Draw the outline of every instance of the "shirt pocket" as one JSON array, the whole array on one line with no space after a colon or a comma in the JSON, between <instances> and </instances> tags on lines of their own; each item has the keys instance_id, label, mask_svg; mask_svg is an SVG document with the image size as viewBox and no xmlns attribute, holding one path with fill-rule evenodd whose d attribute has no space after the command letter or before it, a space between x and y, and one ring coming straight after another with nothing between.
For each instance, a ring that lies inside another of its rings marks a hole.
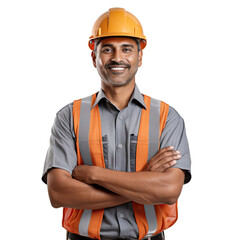
<instances>
[{"instance_id":1,"label":"shirt pocket","mask_svg":"<svg viewBox=\"0 0 240 240\"><path fill-rule=\"evenodd\" d=\"M108 139L107 135L106 135L102 137L103 151L105 166L107 169L108 167Z\"/></svg>"},{"instance_id":2,"label":"shirt pocket","mask_svg":"<svg viewBox=\"0 0 240 240\"><path fill-rule=\"evenodd\" d=\"M137 139L138 137L132 134L130 136L130 170L131 172L135 172L136 170L136 153L137 143Z\"/></svg>"}]
</instances>

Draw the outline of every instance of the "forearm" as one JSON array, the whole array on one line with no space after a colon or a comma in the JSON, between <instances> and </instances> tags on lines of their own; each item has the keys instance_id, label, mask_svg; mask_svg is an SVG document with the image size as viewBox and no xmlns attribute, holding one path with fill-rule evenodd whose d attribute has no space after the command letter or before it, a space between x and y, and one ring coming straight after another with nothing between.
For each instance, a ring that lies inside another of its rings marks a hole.
<instances>
[{"instance_id":1,"label":"forearm","mask_svg":"<svg viewBox=\"0 0 240 240\"><path fill-rule=\"evenodd\" d=\"M89 176L88 182L93 184L97 184L106 188L115 193L139 203L144 204L162 204L160 203L172 204L176 201L181 191L184 178L184 175L180 169L170 169L165 172L133 172L135 173L115 171L97 167L93 167Z\"/></svg>"},{"instance_id":2,"label":"forearm","mask_svg":"<svg viewBox=\"0 0 240 240\"><path fill-rule=\"evenodd\" d=\"M166 202L165 197L166 193L163 191L166 186L162 183L158 181L160 173L152 172L137 172L133 173L125 172L113 171L109 170L108 172L102 171L102 169L98 169L101 171L96 171L96 175L93 175L93 183L97 184L123 196L130 198L133 201L143 204L154 204ZM156 186L159 192L160 191L163 193L160 195L156 194Z\"/></svg>"},{"instance_id":3,"label":"forearm","mask_svg":"<svg viewBox=\"0 0 240 240\"><path fill-rule=\"evenodd\" d=\"M59 169L52 169L48 174L48 184L49 196L53 207L68 207L78 209L93 209L93 210L106 208L116 206L125 203L129 201L128 199L122 196L112 192L106 189L100 189L92 185L89 185L80 181L73 179L70 174L63 170Z\"/></svg>"}]
</instances>

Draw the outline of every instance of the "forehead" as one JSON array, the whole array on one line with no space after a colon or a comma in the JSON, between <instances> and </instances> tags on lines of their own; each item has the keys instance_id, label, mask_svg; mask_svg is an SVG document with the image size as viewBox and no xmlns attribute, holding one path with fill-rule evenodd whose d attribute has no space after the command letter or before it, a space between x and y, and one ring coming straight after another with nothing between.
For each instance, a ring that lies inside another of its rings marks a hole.
<instances>
[{"instance_id":1,"label":"forehead","mask_svg":"<svg viewBox=\"0 0 240 240\"><path fill-rule=\"evenodd\" d=\"M127 45L132 45L134 48L137 47L137 44L135 40L131 38L127 37L107 37L109 38L104 38L100 41L99 46L102 47L106 45L118 46Z\"/></svg>"}]
</instances>

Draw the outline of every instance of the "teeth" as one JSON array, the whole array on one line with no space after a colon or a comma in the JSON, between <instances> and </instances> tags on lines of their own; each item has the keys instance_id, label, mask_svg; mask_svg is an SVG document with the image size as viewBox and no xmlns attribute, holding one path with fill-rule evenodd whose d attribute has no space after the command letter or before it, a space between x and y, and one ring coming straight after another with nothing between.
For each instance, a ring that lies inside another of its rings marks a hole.
<instances>
[{"instance_id":1,"label":"teeth","mask_svg":"<svg viewBox=\"0 0 240 240\"><path fill-rule=\"evenodd\" d=\"M123 70L125 68L119 67L118 68L116 67L114 68L110 68L113 70Z\"/></svg>"}]
</instances>

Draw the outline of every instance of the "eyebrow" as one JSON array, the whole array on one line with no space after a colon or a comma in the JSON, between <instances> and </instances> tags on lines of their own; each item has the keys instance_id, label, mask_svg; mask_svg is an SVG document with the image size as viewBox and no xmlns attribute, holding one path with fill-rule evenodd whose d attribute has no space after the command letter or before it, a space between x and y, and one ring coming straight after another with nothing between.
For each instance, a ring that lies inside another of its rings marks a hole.
<instances>
[{"instance_id":1,"label":"eyebrow","mask_svg":"<svg viewBox=\"0 0 240 240\"><path fill-rule=\"evenodd\" d=\"M122 44L121 47L129 47L134 48L134 45L130 44ZM112 44L105 44L101 46L103 47L101 48L108 47L114 47L114 45Z\"/></svg>"},{"instance_id":2,"label":"eyebrow","mask_svg":"<svg viewBox=\"0 0 240 240\"><path fill-rule=\"evenodd\" d=\"M122 47L129 47L134 48L134 45L130 44L123 44Z\"/></svg>"}]
</instances>

